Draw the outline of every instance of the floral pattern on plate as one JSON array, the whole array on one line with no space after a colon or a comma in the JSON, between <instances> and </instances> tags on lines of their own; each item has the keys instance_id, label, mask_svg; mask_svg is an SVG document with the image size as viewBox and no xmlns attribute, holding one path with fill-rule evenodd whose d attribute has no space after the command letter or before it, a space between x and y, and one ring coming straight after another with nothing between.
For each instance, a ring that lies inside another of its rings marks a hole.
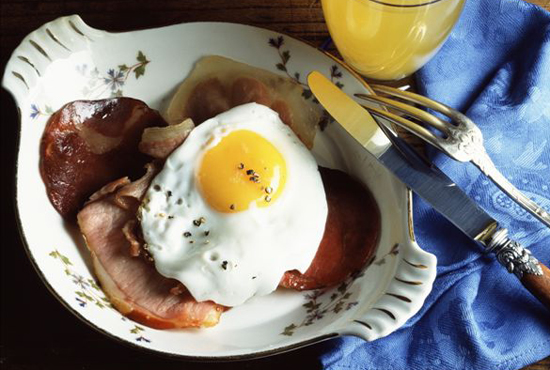
<instances>
[{"instance_id":1,"label":"floral pattern on plate","mask_svg":"<svg viewBox=\"0 0 550 370\"><path fill-rule=\"evenodd\" d=\"M372 265L381 266L385 264L387 257L396 257L399 253L399 244L395 244L390 251L377 260L375 255L372 256L362 271L353 274L336 288L315 290L303 293L307 302L302 305L306 310L307 314L301 322L297 324L293 323L285 327L281 334L288 336L292 336L296 330L302 327L312 325L315 321L323 319L326 314L331 312L337 314L343 311L347 311L358 304L358 300L349 300L353 295L357 295L356 289L352 291L354 281L359 278L364 276L364 271Z\"/></svg>"},{"instance_id":2,"label":"floral pattern on plate","mask_svg":"<svg viewBox=\"0 0 550 370\"><path fill-rule=\"evenodd\" d=\"M82 93L89 99L97 98L103 96L109 91L111 97L118 97L123 96L123 89L127 80L133 73L136 80L145 74L146 67L150 62L142 51L138 51L136 59L137 62L129 66L126 64L120 64L115 68L109 68L106 73L102 75L97 67L91 68L85 63L76 67L78 72L88 78L88 84L82 89Z\"/></svg>"},{"instance_id":3,"label":"floral pattern on plate","mask_svg":"<svg viewBox=\"0 0 550 370\"><path fill-rule=\"evenodd\" d=\"M299 72L295 72L292 74L289 70L287 65L291 57L291 53L289 49L283 49L283 45L285 44L285 40L283 36L269 38L268 43L269 45L277 50L280 61L275 64L277 70L284 72L288 77L296 81L300 85L302 86L303 90L302 96L307 100L311 99L314 103L319 104L319 102L313 95L307 84L301 80L301 76ZM330 67L330 80L341 89L345 86L340 80L343 76L342 72L336 63ZM327 111L323 109L323 114L319 124L321 130L324 130L329 123L333 123L334 119L329 115Z\"/></svg>"},{"instance_id":4,"label":"floral pattern on plate","mask_svg":"<svg viewBox=\"0 0 550 370\"><path fill-rule=\"evenodd\" d=\"M190 23L155 29L121 33L110 33L88 27L78 16L62 17L41 27L23 41L7 64L3 84L12 93L21 112L21 129L16 181L18 215L27 250L41 276L56 297L81 319L104 334L155 352L196 359L249 358L268 355L339 335L355 335L371 340L387 335L398 328L419 309L430 290L435 274L435 257L421 250L414 241L411 231L409 192L375 161L365 156L356 143L335 124L329 124L317 136L314 151L333 167L347 170L370 188L382 211L382 232L377 255L389 255L378 265L372 266L350 283L323 295L280 290L225 312L217 327L198 330L154 330L135 323L108 306L103 293L95 281L86 248L78 234L53 210L45 192L36 191L41 181L38 169L40 136L48 113L73 100L102 98L121 94L145 101L154 109L163 110L175 88L187 75L197 60L204 55L216 54L295 79L304 86L304 77L313 70L320 70L350 95L369 92L363 82L344 65L312 47L288 36L256 27L224 23ZM280 335L291 324L295 325L292 335ZM391 255L392 245L400 244L399 254Z\"/></svg>"},{"instance_id":5,"label":"floral pattern on plate","mask_svg":"<svg viewBox=\"0 0 550 370\"><path fill-rule=\"evenodd\" d=\"M73 265L69 258L62 254L56 249L49 253L49 256L61 262L65 273L76 287L75 294L75 299L81 308L87 308L89 303L101 309L108 308L115 310L109 300L94 279L85 277L74 270ZM150 343L151 341L143 335L146 329L134 323L134 327L128 331L135 336L135 340L139 342L145 342ZM127 321L126 317L121 317L123 321Z\"/></svg>"},{"instance_id":6,"label":"floral pattern on plate","mask_svg":"<svg viewBox=\"0 0 550 370\"><path fill-rule=\"evenodd\" d=\"M124 95L123 89L128 79L132 74L136 80L145 75L146 67L151 61L145 55L142 51L138 51L135 63L129 65L125 64L120 64L115 68L108 68L103 75L97 67L91 67L87 64L80 64L75 66L76 71L87 80L86 85L82 87L81 91L85 99L98 99L108 97L120 97ZM42 117L48 117L54 113L54 109L49 105L45 104L31 103L29 116L32 120Z\"/></svg>"}]
</instances>

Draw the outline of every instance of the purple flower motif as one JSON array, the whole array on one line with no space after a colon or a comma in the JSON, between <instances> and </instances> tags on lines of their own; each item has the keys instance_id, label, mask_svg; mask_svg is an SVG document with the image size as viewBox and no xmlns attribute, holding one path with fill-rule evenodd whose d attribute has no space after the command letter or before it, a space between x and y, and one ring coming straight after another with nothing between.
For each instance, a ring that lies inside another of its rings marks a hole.
<instances>
[{"instance_id":1,"label":"purple flower motif","mask_svg":"<svg viewBox=\"0 0 550 370\"><path fill-rule=\"evenodd\" d=\"M75 299L77 300L78 304L82 307L86 307L87 302L77 297Z\"/></svg>"},{"instance_id":2,"label":"purple flower motif","mask_svg":"<svg viewBox=\"0 0 550 370\"><path fill-rule=\"evenodd\" d=\"M88 69L88 68L87 64L80 64L82 65L77 65L76 68L77 72L84 76L85 76Z\"/></svg>"},{"instance_id":3,"label":"purple flower motif","mask_svg":"<svg viewBox=\"0 0 550 370\"><path fill-rule=\"evenodd\" d=\"M31 111L30 118L33 119L37 118L41 113L41 112L37 105L35 104L31 104Z\"/></svg>"},{"instance_id":4,"label":"purple flower motif","mask_svg":"<svg viewBox=\"0 0 550 370\"><path fill-rule=\"evenodd\" d=\"M320 310L316 310L312 312L306 317L307 322L313 323L313 322L321 319L325 316L323 314Z\"/></svg>"},{"instance_id":5,"label":"purple flower motif","mask_svg":"<svg viewBox=\"0 0 550 370\"><path fill-rule=\"evenodd\" d=\"M73 279L72 278L73 283L81 287L82 289L86 289L89 285L89 283L80 275L74 273L71 275Z\"/></svg>"},{"instance_id":6,"label":"purple flower motif","mask_svg":"<svg viewBox=\"0 0 550 370\"><path fill-rule=\"evenodd\" d=\"M111 90L115 91L121 88L124 84L124 79L125 75L122 71L118 70L116 71L113 69L109 69L107 73L108 76L104 78L104 81L106 85L110 86Z\"/></svg>"},{"instance_id":7,"label":"purple flower motif","mask_svg":"<svg viewBox=\"0 0 550 370\"><path fill-rule=\"evenodd\" d=\"M150 340L142 336L140 336L136 338L136 341L141 342L141 341L149 343L151 342Z\"/></svg>"}]
</instances>

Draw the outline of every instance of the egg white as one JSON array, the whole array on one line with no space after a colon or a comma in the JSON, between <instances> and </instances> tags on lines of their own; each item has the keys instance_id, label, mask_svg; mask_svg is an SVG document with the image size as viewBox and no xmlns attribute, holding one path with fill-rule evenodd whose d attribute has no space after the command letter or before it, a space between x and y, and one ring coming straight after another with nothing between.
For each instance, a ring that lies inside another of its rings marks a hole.
<instances>
[{"instance_id":1,"label":"egg white","mask_svg":"<svg viewBox=\"0 0 550 370\"><path fill-rule=\"evenodd\" d=\"M310 266L323 236L328 210L324 188L315 159L290 128L281 121L277 113L267 107L254 103L249 103L232 109L206 121L194 129L182 145L169 156L162 171L156 176L147 192L139 213L144 238L155 261L156 269L165 276L182 282L197 301L211 300L226 306L235 306L243 303L251 297L269 294L276 289L285 271L296 269L303 273ZM283 192L270 206L261 208L252 204L248 210L236 213L220 213L209 206L202 196L196 178L202 155L230 133L242 129L253 131L271 142L283 156L287 167L287 179ZM206 221L197 226L201 217Z\"/></svg>"}]
</instances>

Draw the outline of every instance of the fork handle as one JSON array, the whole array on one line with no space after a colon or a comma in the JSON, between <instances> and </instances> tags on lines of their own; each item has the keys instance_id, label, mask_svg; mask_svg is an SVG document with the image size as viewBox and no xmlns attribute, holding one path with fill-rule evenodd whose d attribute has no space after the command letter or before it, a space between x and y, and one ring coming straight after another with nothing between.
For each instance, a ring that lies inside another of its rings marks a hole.
<instances>
[{"instance_id":1,"label":"fork handle","mask_svg":"<svg viewBox=\"0 0 550 370\"><path fill-rule=\"evenodd\" d=\"M507 229L503 228L494 232L487 246L487 251L495 253L498 261L511 273L514 273L520 280L526 289L530 291L546 308L550 310L550 269L533 257L528 249L522 247L520 243L508 238L507 233Z\"/></svg>"},{"instance_id":2,"label":"fork handle","mask_svg":"<svg viewBox=\"0 0 550 370\"><path fill-rule=\"evenodd\" d=\"M474 164L505 193L518 204L529 212L548 227L550 228L550 214L544 209L526 196L504 177L496 167L485 150L480 150L471 161Z\"/></svg>"}]
</instances>

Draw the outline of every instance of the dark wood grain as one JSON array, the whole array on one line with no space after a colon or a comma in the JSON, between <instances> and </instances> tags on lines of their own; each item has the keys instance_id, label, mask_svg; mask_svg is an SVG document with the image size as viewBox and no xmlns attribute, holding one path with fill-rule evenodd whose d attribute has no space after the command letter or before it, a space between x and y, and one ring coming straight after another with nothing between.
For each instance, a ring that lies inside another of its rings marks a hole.
<instances>
[{"instance_id":1,"label":"dark wood grain","mask_svg":"<svg viewBox=\"0 0 550 370\"><path fill-rule=\"evenodd\" d=\"M550 310L550 269L546 266L541 263L542 275L525 274L521 280L522 284Z\"/></svg>"},{"instance_id":2,"label":"dark wood grain","mask_svg":"<svg viewBox=\"0 0 550 370\"><path fill-rule=\"evenodd\" d=\"M0 368L5 369L148 369L152 367L166 369L277 369L298 366L303 369L320 368L317 358L327 344L319 344L298 351L269 358L233 364L199 364L164 359L129 348L110 340L86 326L64 308L47 290L32 267L23 249L17 229L13 200L13 186L18 119L14 103L8 93L1 90L1 118L2 206L1 253ZM329 37L318 0L160 0L139 2L134 0L1 0L0 5L0 66L2 71L12 51L26 35L43 24L60 16L78 13L92 27L112 31L142 29L192 21L225 21L257 25L299 37L318 46ZM526 368L530 370L550 369L550 358ZM550 0L529 0L549 10Z\"/></svg>"}]
</instances>

